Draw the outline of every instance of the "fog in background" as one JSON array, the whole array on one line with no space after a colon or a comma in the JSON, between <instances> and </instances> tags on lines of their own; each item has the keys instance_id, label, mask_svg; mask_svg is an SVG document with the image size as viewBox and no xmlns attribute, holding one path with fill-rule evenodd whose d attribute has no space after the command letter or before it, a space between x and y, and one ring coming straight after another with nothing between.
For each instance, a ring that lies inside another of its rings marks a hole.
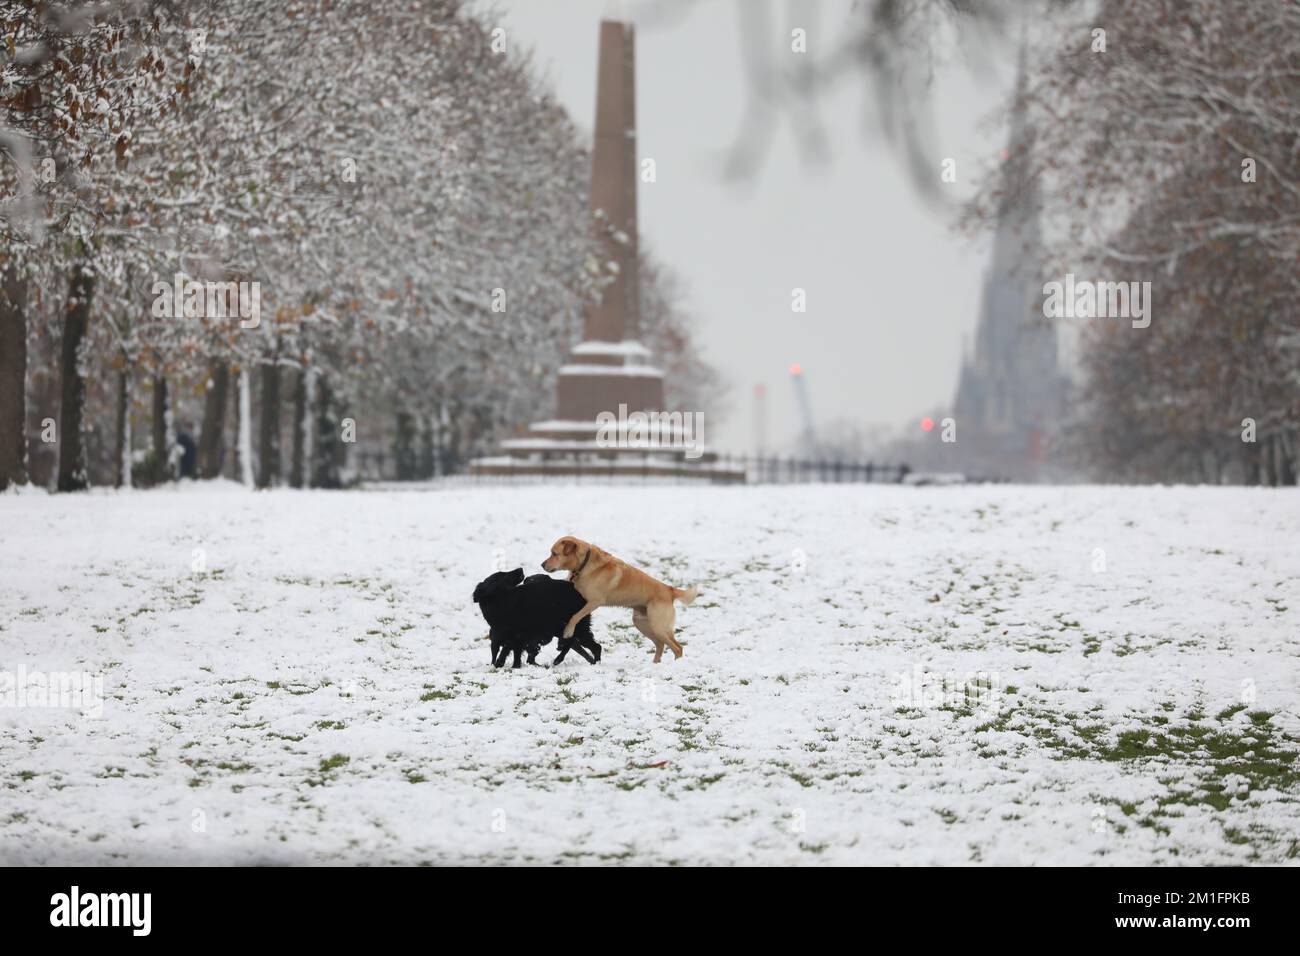
<instances>
[{"instance_id":1,"label":"fog in background","mask_svg":"<svg viewBox=\"0 0 1300 956\"><path fill-rule=\"evenodd\" d=\"M843 420L902 429L952 400L963 344L974 332L988 244L952 231L950 214L917 194L900 151L883 137L873 119L875 106L866 75L851 72L814 103L830 148L826 162L810 160L789 115L780 114L754 173L738 183L723 176L723 165L739 134L749 92L737 3L714 0L682 5L612 3L607 0L500 0L481 6L495 10L512 49L530 46L561 101L589 137L594 115L598 22L605 17L637 22L638 156L656 161L657 182L639 184L641 240L684 279L702 348L733 384L731 411L725 422L706 422L706 437L714 447L747 451L755 442L753 385L767 384L767 448L789 448L800 427L787 367L797 362L804 368L818 428ZM936 183L942 157L956 159L958 183L941 187L954 204L971 193L974 175L995 163L1006 139L1000 111L1014 83L1015 37L993 52L994 69L973 74L958 50L936 68L933 85ZM853 4L824 2L772 7L772 62L790 56L790 29L807 29L809 56L834 46ZM807 313L791 312L791 289L806 289Z\"/></svg>"}]
</instances>

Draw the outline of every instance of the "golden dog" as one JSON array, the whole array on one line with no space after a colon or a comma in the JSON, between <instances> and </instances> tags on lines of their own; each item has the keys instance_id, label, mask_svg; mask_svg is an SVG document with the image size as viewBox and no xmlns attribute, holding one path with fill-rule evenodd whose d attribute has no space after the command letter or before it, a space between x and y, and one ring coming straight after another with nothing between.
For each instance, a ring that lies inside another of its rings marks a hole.
<instances>
[{"instance_id":1,"label":"golden dog","mask_svg":"<svg viewBox=\"0 0 1300 956\"><path fill-rule=\"evenodd\" d=\"M567 570L574 585L586 603L569 621L564 632L565 638L571 638L578 621L602 605L633 608L633 624L655 644L654 662L660 662L665 646L670 647L676 659L682 656L682 648L675 638L675 599L689 606L697 596L697 588L679 589L663 583L598 547L571 536L565 536L556 541L542 567L547 571Z\"/></svg>"}]
</instances>

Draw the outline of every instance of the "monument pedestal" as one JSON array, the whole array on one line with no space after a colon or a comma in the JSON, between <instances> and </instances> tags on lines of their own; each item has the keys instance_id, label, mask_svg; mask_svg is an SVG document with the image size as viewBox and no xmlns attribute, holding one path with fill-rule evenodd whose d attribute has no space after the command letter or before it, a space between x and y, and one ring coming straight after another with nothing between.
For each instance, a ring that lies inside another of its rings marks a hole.
<instances>
[{"instance_id":1,"label":"monument pedestal","mask_svg":"<svg viewBox=\"0 0 1300 956\"><path fill-rule=\"evenodd\" d=\"M560 368L557 384L557 417L564 420L595 420L602 411L617 413L620 403L635 411L658 411L664 409L663 372L649 363L651 353L639 342L627 340L620 342L587 341L579 344L572 351L568 362Z\"/></svg>"},{"instance_id":2,"label":"monument pedestal","mask_svg":"<svg viewBox=\"0 0 1300 956\"><path fill-rule=\"evenodd\" d=\"M691 478L717 483L744 483L744 471L721 464L714 452L688 446L697 433L681 424L656 430L654 443L647 444L625 429L610 428L610 416L625 421L629 412L663 413L663 376L661 370L647 363L651 353L636 340L619 342L586 341L575 347L557 380L558 418L531 424L526 436L501 442L498 455L473 461L470 473L486 476L559 476L582 477Z\"/></svg>"}]
</instances>

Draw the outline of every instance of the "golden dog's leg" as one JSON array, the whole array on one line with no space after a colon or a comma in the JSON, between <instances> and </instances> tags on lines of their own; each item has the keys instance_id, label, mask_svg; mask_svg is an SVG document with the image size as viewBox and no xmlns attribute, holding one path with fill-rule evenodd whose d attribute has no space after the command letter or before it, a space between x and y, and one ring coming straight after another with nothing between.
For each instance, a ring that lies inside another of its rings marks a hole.
<instances>
[{"instance_id":1,"label":"golden dog's leg","mask_svg":"<svg viewBox=\"0 0 1300 956\"><path fill-rule=\"evenodd\" d=\"M671 601L665 602L655 602L647 607L647 616L649 620L649 626L653 633L652 637L660 647L660 652L665 644L672 649L675 659L681 658L683 651L681 645L675 640L675 609Z\"/></svg>"},{"instance_id":2,"label":"golden dog's leg","mask_svg":"<svg viewBox=\"0 0 1300 956\"><path fill-rule=\"evenodd\" d=\"M563 634L564 639L572 638L578 623L586 616L594 611L600 604L589 601L568 621Z\"/></svg>"},{"instance_id":3,"label":"golden dog's leg","mask_svg":"<svg viewBox=\"0 0 1300 956\"><path fill-rule=\"evenodd\" d=\"M655 645L656 651L653 661L657 663L661 660L664 644L656 634L644 607L635 607L633 611L633 622L635 627Z\"/></svg>"}]
</instances>

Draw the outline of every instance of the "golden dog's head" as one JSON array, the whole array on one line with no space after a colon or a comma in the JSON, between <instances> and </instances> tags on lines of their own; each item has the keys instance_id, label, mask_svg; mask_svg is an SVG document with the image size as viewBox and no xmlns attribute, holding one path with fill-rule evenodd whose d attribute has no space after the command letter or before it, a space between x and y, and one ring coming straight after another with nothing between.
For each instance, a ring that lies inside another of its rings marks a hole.
<instances>
[{"instance_id":1,"label":"golden dog's head","mask_svg":"<svg viewBox=\"0 0 1300 956\"><path fill-rule=\"evenodd\" d=\"M576 570L580 562L582 553L584 549L584 543L572 536L564 536L557 540L552 547L549 557L542 562L543 569L548 572L564 570Z\"/></svg>"}]
</instances>

